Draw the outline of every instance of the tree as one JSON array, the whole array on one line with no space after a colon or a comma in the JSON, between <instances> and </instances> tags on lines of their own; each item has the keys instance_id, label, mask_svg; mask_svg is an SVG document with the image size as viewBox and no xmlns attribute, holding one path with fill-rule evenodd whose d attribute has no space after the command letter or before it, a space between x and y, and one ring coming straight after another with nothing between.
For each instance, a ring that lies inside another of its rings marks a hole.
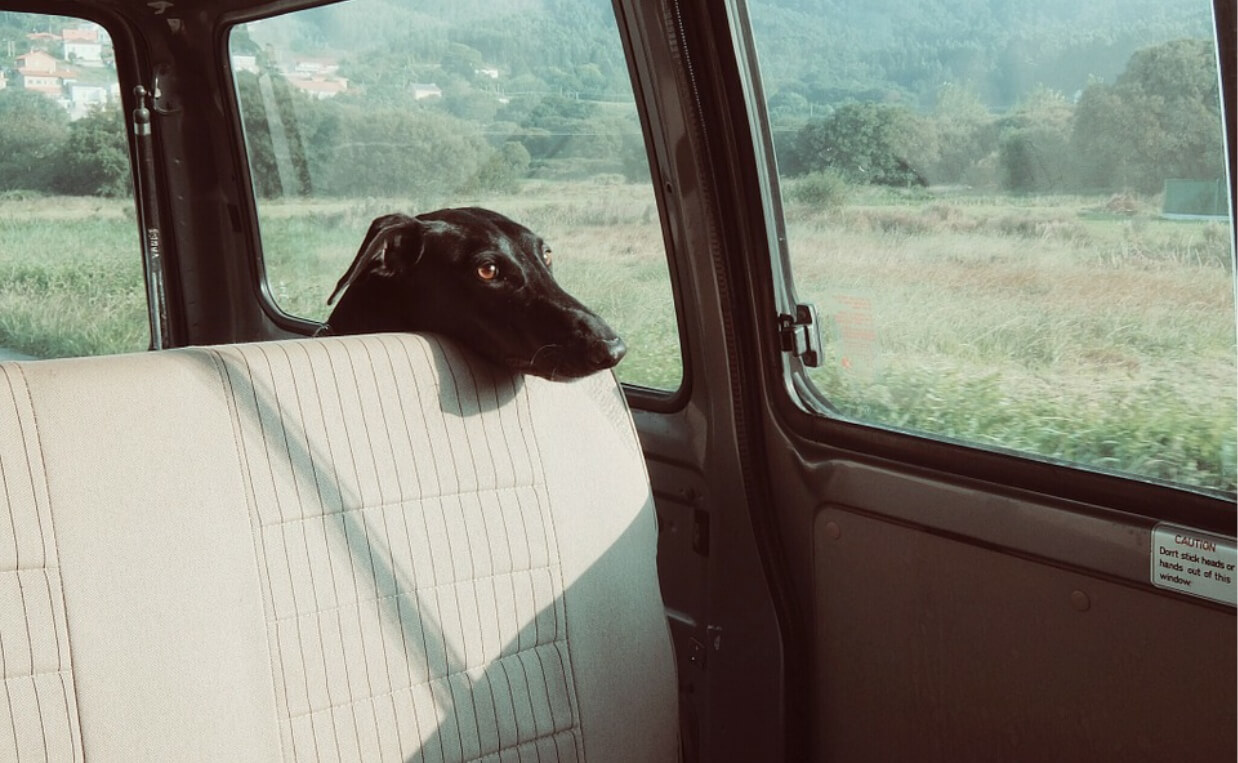
<instances>
[{"instance_id":1,"label":"tree","mask_svg":"<svg viewBox=\"0 0 1238 763\"><path fill-rule=\"evenodd\" d=\"M1085 183L1094 188L1112 190L1130 189L1150 193L1158 192L1167 178L1215 179L1224 169L1219 95L1215 51L1210 40L1181 39L1135 52L1113 86L1093 81L1081 96L1071 138L1072 148L1082 163Z\"/></svg>"},{"instance_id":2,"label":"tree","mask_svg":"<svg viewBox=\"0 0 1238 763\"><path fill-rule=\"evenodd\" d=\"M935 159L936 149L932 132L922 119L905 107L872 103L850 103L841 107L824 120L809 123L799 132L796 141L797 166L806 172L834 170L853 183L901 186L928 184L923 169Z\"/></svg>"},{"instance_id":3,"label":"tree","mask_svg":"<svg viewBox=\"0 0 1238 763\"><path fill-rule=\"evenodd\" d=\"M1159 171L1148 168L1145 154L1156 150L1155 134L1159 131L1152 113L1135 100L1125 99L1112 87L1095 82L1083 92L1076 109L1076 116L1071 137L1071 149L1078 162L1079 182L1082 189L1096 191L1141 190L1156 186Z\"/></svg>"},{"instance_id":4,"label":"tree","mask_svg":"<svg viewBox=\"0 0 1238 763\"><path fill-rule=\"evenodd\" d=\"M789 88L781 88L768 99L768 109L771 115L781 116L788 115L792 116L809 113L810 109L810 103L806 97L793 89Z\"/></svg>"},{"instance_id":5,"label":"tree","mask_svg":"<svg viewBox=\"0 0 1238 763\"><path fill-rule=\"evenodd\" d=\"M1071 105L1060 93L1041 87L1033 91L1020 103L1011 116L999 122L1000 137L998 149L1002 185L1005 189L1022 193L1038 193L1064 190L1074 182L1069 144L1073 111Z\"/></svg>"},{"instance_id":6,"label":"tree","mask_svg":"<svg viewBox=\"0 0 1238 763\"><path fill-rule=\"evenodd\" d=\"M68 133L68 117L66 111L49 98L36 92L11 88L0 91L0 189L51 190L52 181L56 173L56 159Z\"/></svg>"},{"instance_id":7,"label":"tree","mask_svg":"<svg viewBox=\"0 0 1238 763\"><path fill-rule=\"evenodd\" d=\"M55 174L52 179L54 189L58 192L72 195L123 196L132 194L132 178L126 133L126 126L119 106L112 105L93 112L69 125L67 138L58 155Z\"/></svg>"},{"instance_id":8,"label":"tree","mask_svg":"<svg viewBox=\"0 0 1238 763\"><path fill-rule=\"evenodd\" d=\"M526 125L532 127L546 127L553 124L557 125L563 120L581 120L588 119L596 113L597 109L596 105L590 102L558 95L550 95L540 99L529 113L525 121Z\"/></svg>"},{"instance_id":9,"label":"tree","mask_svg":"<svg viewBox=\"0 0 1238 763\"><path fill-rule=\"evenodd\" d=\"M458 43L451 43L441 61L441 67L443 71L456 75L466 82L472 82L477 72L484 65L484 58L481 52L468 46Z\"/></svg>"},{"instance_id":10,"label":"tree","mask_svg":"<svg viewBox=\"0 0 1238 763\"><path fill-rule=\"evenodd\" d=\"M446 91L442 100L443 107L451 114L462 119L477 122L485 123L493 120L501 105L493 93L477 90L469 86L465 86L452 90Z\"/></svg>"},{"instance_id":11,"label":"tree","mask_svg":"<svg viewBox=\"0 0 1238 763\"><path fill-rule=\"evenodd\" d=\"M966 182L970 171L997 149L997 133L993 116L974 90L949 83L938 91L937 102L932 121L938 144L938 159L933 168L932 177L936 183L953 183Z\"/></svg>"},{"instance_id":12,"label":"tree","mask_svg":"<svg viewBox=\"0 0 1238 763\"><path fill-rule=\"evenodd\" d=\"M490 151L475 125L434 110L372 109L341 109L334 152L327 160L318 192L344 196L411 196L421 199L434 199L471 186Z\"/></svg>"},{"instance_id":13,"label":"tree","mask_svg":"<svg viewBox=\"0 0 1238 763\"><path fill-rule=\"evenodd\" d=\"M611 137L622 133L623 129L598 116L598 107L594 103L552 94L540 99L526 114L520 125L520 132L515 136L527 149L534 162L539 164L551 160L589 158L618 155L622 147Z\"/></svg>"},{"instance_id":14,"label":"tree","mask_svg":"<svg viewBox=\"0 0 1238 763\"><path fill-rule=\"evenodd\" d=\"M504 193L516 193L520 187L520 180L527 175L531 162L531 157L523 145L515 141L506 141L500 148L492 152L479 169L473 183L476 190L483 191L494 191Z\"/></svg>"},{"instance_id":15,"label":"tree","mask_svg":"<svg viewBox=\"0 0 1238 763\"><path fill-rule=\"evenodd\" d=\"M1002 172L1001 181L1004 189L1021 193L1043 193L1061 191L1070 184L1068 142L1067 133L1047 126L1027 126L1009 130L1003 133L999 142L999 162Z\"/></svg>"},{"instance_id":16,"label":"tree","mask_svg":"<svg viewBox=\"0 0 1238 763\"><path fill-rule=\"evenodd\" d=\"M591 63L577 65L574 69L576 89L582 93L585 97L603 99L609 85L609 81L597 64Z\"/></svg>"},{"instance_id":17,"label":"tree","mask_svg":"<svg viewBox=\"0 0 1238 763\"><path fill-rule=\"evenodd\" d=\"M311 170L315 158L307 156L307 145L323 144L319 131L329 132L334 128L326 107L292 88L281 74L268 72L258 75L248 72L238 72L237 86L245 135L256 190L261 197L293 196L311 193L313 189Z\"/></svg>"}]
</instances>

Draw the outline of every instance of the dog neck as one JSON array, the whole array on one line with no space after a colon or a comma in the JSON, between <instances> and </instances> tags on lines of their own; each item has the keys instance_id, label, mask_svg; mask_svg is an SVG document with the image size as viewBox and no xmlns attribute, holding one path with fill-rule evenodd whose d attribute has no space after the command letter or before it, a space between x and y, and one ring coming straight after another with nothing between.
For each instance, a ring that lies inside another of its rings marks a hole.
<instances>
[{"instance_id":1,"label":"dog neck","mask_svg":"<svg viewBox=\"0 0 1238 763\"><path fill-rule=\"evenodd\" d=\"M411 305L406 287L402 287L390 278L371 276L356 281L342 295L318 335L336 335L372 333L387 331L416 331L419 327L413 313L416 305Z\"/></svg>"}]
</instances>

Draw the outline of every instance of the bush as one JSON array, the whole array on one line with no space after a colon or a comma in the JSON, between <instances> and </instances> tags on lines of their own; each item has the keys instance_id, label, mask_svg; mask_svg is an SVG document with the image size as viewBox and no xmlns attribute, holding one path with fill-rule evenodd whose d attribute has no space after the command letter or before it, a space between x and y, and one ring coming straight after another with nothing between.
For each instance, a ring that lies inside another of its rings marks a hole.
<instances>
[{"instance_id":1,"label":"bush","mask_svg":"<svg viewBox=\"0 0 1238 763\"><path fill-rule=\"evenodd\" d=\"M531 160L528 152L521 143L509 140L499 149L494 151L478 170L473 182L473 189L479 191L490 191L509 194L518 192L520 188L520 181L528 172Z\"/></svg>"},{"instance_id":2,"label":"bush","mask_svg":"<svg viewBox=\"0 0 1238 763\"><path fill-rule=\"evenodd\" d=\"M839 173L827 170L810 173L791 182L787 191L788 198L793 202L810 206L820 209L835 209L840 207L847 201L848 189L846 181Z\"/></svg>"},{"instance_id":3,"label":"bush","mask_svg":"<svg viewBox=\"0 0 1238 763\"><path fill-rule=\"evenodd\" d=\"M58 155L58 165L53 177L53 189L62 194L114 197L132 196L131 172L124 120L119 107L109 107L95 112L70 124L67 138Z\"/></svg>"},{"instance_id":4,"label":"bush","mask_svg":"<svg viewBox=\"0 0 1238 763\"><path fill-rule=\"evenodd\" d=\"M50 191L57 164L57 158L68 134L68 117L66 112L51 99L37 92L8 88L0 91L0 190L29 190Z\"/></svg>"},{"instance_id":5,"label":"bush","mask_svg":"<svg viewBox=\"0 0 1238 763\"><path fill-rule=\"evenodd\" d=\"M1054 127L1031 127L1011 130L1002 136L999 148L999 160L1002 172L1002 188L1018 193L1044 193L1060 191L1067 187L1070 174L1070 165L1068 137L1064 131Z\"/></svg>"},{"instance_id":6,"label":"bush","mask_svg":"<svg viewBox=\"0 0 1238 763\"><path fill-rule=\"evenodd\" d=\"M389 196L412 195L422 199L431 199L474 186L485 162L493 153L475 125L442 113L393 109L340 111L335 144L317 149L323 163L315 180L315 191L323 195L346 196ZM522 157L513 153L510 160L515 162Z\"/></svg>"}]
</instances>

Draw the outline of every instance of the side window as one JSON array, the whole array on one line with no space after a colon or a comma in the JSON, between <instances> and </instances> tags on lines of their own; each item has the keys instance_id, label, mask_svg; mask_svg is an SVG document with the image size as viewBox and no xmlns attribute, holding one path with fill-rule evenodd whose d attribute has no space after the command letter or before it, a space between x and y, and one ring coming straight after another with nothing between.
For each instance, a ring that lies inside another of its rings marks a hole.
<instances>
[{"instance_id":1,"label":"side window","mask_svg":"<svg viewBox=\"0 0 1238 763\"><path fill-rule=\"evenodd\" d=\"M1235 488L1235 366L1234 257L1211 6L1207 0L1142 0L1138 2L945 2L914 0L811 3L748 2L775 148L791 265L799 298L816 304L824 321L825 359L809 376L835 414L855 421L1233 496Z\"/></svg>"},{"instance_id":2,"label":"side window","mask_svg":"<svg viewBox=\"0 0 1238 763\"><path fill-rule=\"evenodd\" d=\"M254 185L267 283L279 310L316 321L328 316L327 298L354 255L373 217L392 212L417 214L445 207L481 206L503 213L540 234L554 250L556 276L566 289L605 318L625 339L629 353L617 369L620 380L655 389L676 390L683 376L678 333L658 209L622 45L608 0L566 3L549 0L492 8L484 4L435 4L433 14L416 6L371 0L353 0L235 26L229 47Z\"/></svg>"},{"instance_id":3,"label":"side window","mask_svg":"<svg viewBox=\"0 0 1238 763\"><path fill-rule=\"evenodd\" d=\"M147 349L150 341L142 265L136 227L127 136L110 38L100 26L81 19L0 11L0 358L42 358L115 353Z\"/></svg>"}]
</instances>

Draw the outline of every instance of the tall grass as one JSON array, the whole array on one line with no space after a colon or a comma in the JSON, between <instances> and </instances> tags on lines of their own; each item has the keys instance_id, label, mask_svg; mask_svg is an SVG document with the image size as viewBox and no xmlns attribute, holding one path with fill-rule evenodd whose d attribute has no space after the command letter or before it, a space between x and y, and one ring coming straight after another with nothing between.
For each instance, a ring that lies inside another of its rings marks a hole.
<instances>
[{"instance_id":1,"label":"tall grass","mask_svg":"<svg viewBox=\"0 0 1238 763\"><path fill-rule=\"evenodd\" d=\"M1104 200L1063 197L1023 199L892 195L873 191L846 208L829 210L793 205L788 211L788 234L800 296L820 304L826 317L827 364L812 377L839 412L854 418L1094 467L1228 492L1235 489L1236 374L1233 263L1228 225L1215 222L1175 222L1158 219L1151 207L1112 213Z\"/></svg>"},{"instance_id":2,"label":"tall grass","mask_svg":"<svg viewBox=\"0 0 1238 763\"><path fill-rule=\"evenodd\" d=\"M1153 201L1124 199L958 195L847 188L845 203L818 204L813 194L789 194L786 215L797 290L821 309L827 338L825 365L811 377L841 416L1158 480L1232 493L1237 482L1235 331L1233 265L1228 224L1160 221ZM43 357L143 350L149 342L137 231L129 205L105 200L0 198L0 348ZM556 275L570 291L604 315L627 340L631 352L618 369L626 382L675 389L683 372L657 210L648 187L543 181L529 184L520 195L451 199L453 205L478 204L502 211L541 233L554 249ZM389 211L426 211L410 199L264 202L260 220L271 290L284 310L314 319L327 316L326 299L355 252L371 218Z\"/></svg>"},{"instance_id":3,"label":"tall grass","mask_svg":"<svg viewBox=\"0 0 1238 763\"><path fill-rule=\"evenodd\" d=\"M617 370L622 381L669 391L679 387L682 371L676 318L656 204L649 187L610 182L597 183L533 182L527 185L521 194L451 199L451 206L482 205L508 215L541 234L553 251L555 276L568 291L602 315L626 339L630 352ZM324 302L353 256L374 216L394 211L418 214L434 207L418 206L413 200L396 198L355 201L285 201L265 203L260 210L264 254L273 295L286 312L323 320L331 309Z\"/></svg>"},{"instance_id":4,"label":"tall grass","mask_svg":"<svg viewBox=\"0 0 1238 763\"><path fill-rule=\"evenodd\" d=\"M78 199L21 199L0 201L0 348L40 358L131 352L147 349L150 340L139 238L131 207L111 200Z\"/></svg>"}]
</instances>

